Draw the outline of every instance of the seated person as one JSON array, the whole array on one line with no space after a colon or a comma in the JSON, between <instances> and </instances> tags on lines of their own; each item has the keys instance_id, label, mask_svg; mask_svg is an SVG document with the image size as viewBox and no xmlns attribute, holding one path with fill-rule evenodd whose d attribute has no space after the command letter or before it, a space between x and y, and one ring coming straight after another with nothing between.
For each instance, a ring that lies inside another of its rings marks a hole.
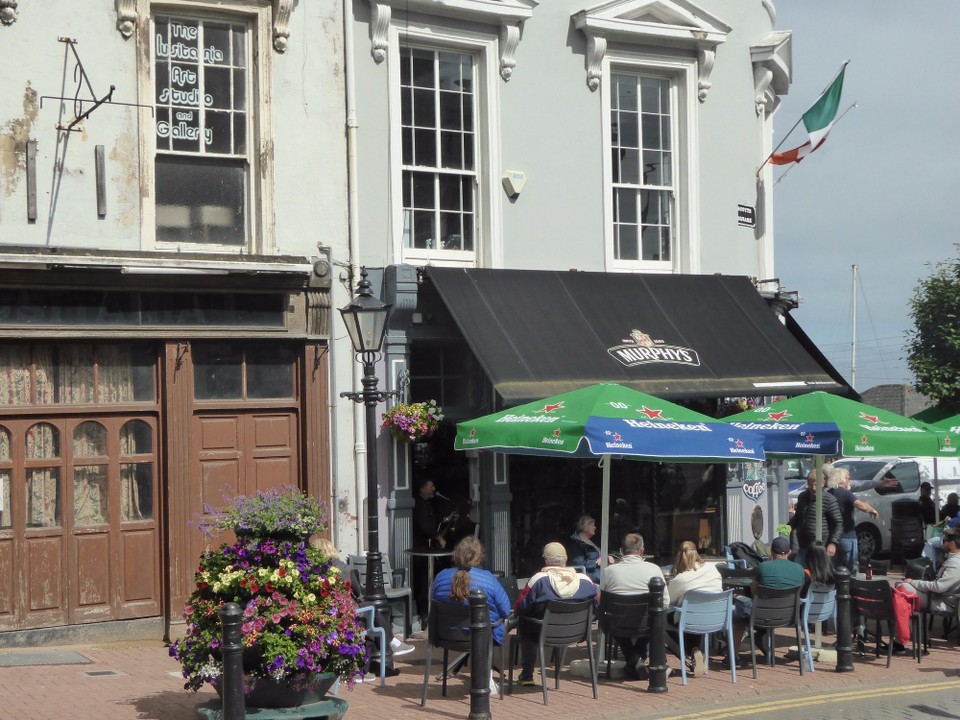
<instances>
[{"instance_id":1,"label":"seated person","mask_svg":"<svg viewBox=\"0 0 960 720\"><path fill-rule=\"evenodd\" d=\"M801 565L789 559L792 552L789 539L778 535L771 544L771 559L759 565L751 590L755 594L759 586L782 589L801 587L805 584L806 575ZM748 624L753 605L752 599L744 596L736 596L734 602L734 641L739 647Z\"/></svg>"},{"instance_id":2,"label":"seated person","mask_svg":"<svg viewBox=\"0 0 960 720\"><path fill-rule=\"evenodd\" d=\"M822 542L816 541L808 550L806 558L804 571L806 578L803 595L804 597L811 586L820 589L829 589L835 586L835 577L832 559L829 556Z\"/></svg>"},{"instance_id":3,"label":"seated person","mask_svg":"<svg viewBox=\"0 0 960 720\"><path fill-rule=\"evenodd\" d=\"M384 672L385 677L391 677L399 675L399 670L394 667L393 661L394 657L409 654L415 649L412 645L402 642L399 637L393 636L393 627L389 611L377 610L375 614L375 625L385 630L393 638L386 649L386 666ZM340 552L329 539L313 536L310 540L310 545L325 555L330 563L336 567L342 575L349 579L349 574L346 566L340 558ZM369 670L371 674L375 676L379 674L379 658L382 650L375 646L375 639L369 634L366 641L367 647L367 657L371 659ZM360 589L350 583L351 594L358 607L365 605Z\"/></svg>"},{"instance_id":4,"label":"seated person","mask_svg":"<svg viewBox=\"0 0 960 720\"><path fill-rule=\"evenodd\" d=\"M960 513L960 496L956 493L950 493L947 497L947 501L945 505L940 508L940 516L941 520L948 519L955 519Z\"/></svg>"},{"instance_id":5,"label":"seated person","mask_svg":"<svg viewBox=\"0 0 960 720\"><path fill-rule=\"evenodd\" d=\"M957 595L960 591L960 528L946 528L941 537L946 556L934 580L910 580L904 587L919 594L920 598L920 606L922 610L932 610L938 612L954 612L958 601Z\"/></svg>"},{"instance_id":6,"label":"seated person","mask_svg":"<svg viewBox=\"0 0 960 720\"><path fill-rule=\"evenodd\" d=\"M699 554L696 545L689 540L682 543L673 565L674 574L669 587L671 604L677 606L681 605L684 596L689 590L722 591L722 578L716 564L705 562ZM697 677L706 670L703 653L700 647L702 636L693 634L685 634L684 641L685 650L689 653L689 662L692 676ZM687 662L688 658L680 658Z\"/></svg>"},{"instance_id":7,"label":"seated person","mask_svg":"<svg viewBox=\"0 0 960 720\"><path fill-rule=\"evenodd\" d=\"M470 591L478 589L483 590L487 598L491 625L507 618L511 611L509 598L499 580L490 572L480 567L484 557L484 550L480 541L472 536L462 538L453 551L453 567L444 569L435 577L431 592L433 602L458 602L468 604ZM492 628L494 642L498 645L502 644L504 636L504 627L502 623Z\"/></svg>"},{"instance_id":8,"label":"seated person","mask_svg":"<svg viewBox=\"0 0 960 720\"><path fill-rule=\"evenodd\" d=\"M936 505L932 498L932 487L931 483L925 481L920 484L920 493L919 500L921 513L924 524L931 525L937 523L937 510Z\"/></svg>"},{"instance_id":9,"label":"seated person","mask_svg":"<svg viewBox=\"0 0 960 720\"><path fill-rule=\"evenodd\" d=\"M596 600L598 591L592 580L587 576L567 566L567 554L563 544L551 541L543 549L544 568L532 576L516 602L514 608L519 618L518 634L521 642L521 671L518 682L521 686L534 686L533 670L537 657L540 625L524 621L528 618L542 619L547 603L552 600L581 600L589 598Z\"/></svg>"},{"instance_id":10,"label":"seated person","mask_svg":"<svg viewBox=\"0 0 960 720\"><path fill-rule=\"evenodd\" d=\"M575 532L569 537L569 562L571 566L581 566L585 568L585 574L598 584L600 580L600 548L591 540L596 532L596 521L592 516L584 514L578 519Z\"/></svg>"},{"instance_id":11,"label":"seated person","mask_svg":"<svg viewBox=\"0 0 960 720\"><path fill-rule=\"evenodd\" d=\"M644 538L638 533L629 533L624 538L621 546L622 560L617 564L608 566L603 572L600 581L600 590L616 594L629 595L649 592L649 582L656 577L663 579L663 573L659 566L644 560ZM640 679L642 661L646 654L648 642L646 638L615 637L625 658L625 678L632 680ZM665 585L663 599L665 606L670 604L670 594Z\"/></svg>"}]
</instances>

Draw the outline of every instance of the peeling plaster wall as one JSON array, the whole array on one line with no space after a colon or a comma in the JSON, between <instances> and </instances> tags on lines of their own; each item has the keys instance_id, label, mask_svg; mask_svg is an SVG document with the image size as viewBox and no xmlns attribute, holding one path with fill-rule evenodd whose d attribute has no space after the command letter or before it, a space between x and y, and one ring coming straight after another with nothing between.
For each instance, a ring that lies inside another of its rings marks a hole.
<instances>
[{"instance_id":1,"label":"peeling plaster wall","mask_svg":"<svg viewBox=\"0 0 960 720\"><path fill-rule=\"evenodd\" d=\"M155 132L147 113L117 103L136 103L145 76L138 75L137 59L149 59L147 0L137 2L140 12L134 35L126 40L117 29L116 0L46 0L20 4L15 23L0 27L2 56L24 58L21 62L0 62L0 244L33 246L92 248L106 250L153 250L151 232L144 232L142 222L153 222L148 211L152 193L141 187L141 163L153 162L141 141ZM296 3L288 24L290 34L285 54L269 46L260 49L261 56L269 56L271 86L266 92L274 136L265 139L265 154L274 161L273 186L262 188L274 201L268 230L275 233L275 253L316 256L318 243L333 247L333 256L343 259L347 252L346 167L345 159L342 12L340 0ZM57 131L58 123L67 124L74 116L74 95L90 99L89 89L74 75L75 61L66 44L57 37L72 37L96 96L103 98L114 84L113 103L100 106L73 132ZM37 141L37 221L27 222L26 142ZM95 146L105 147L107 216L97 217ZM240 8L258 4L258 0L225 0L221 2L183 2L182 7L195 12L199 6L224 13L234 2ZM271 9L271 0L261 0L258 5ZM72 98L61 103L55 96Z\"/></svg>"}]
</instances>

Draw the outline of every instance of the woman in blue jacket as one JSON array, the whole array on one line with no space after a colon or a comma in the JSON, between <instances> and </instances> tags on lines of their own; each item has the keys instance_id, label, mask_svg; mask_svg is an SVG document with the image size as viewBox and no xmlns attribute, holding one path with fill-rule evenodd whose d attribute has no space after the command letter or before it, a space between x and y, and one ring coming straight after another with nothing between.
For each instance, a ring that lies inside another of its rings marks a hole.
<instances>
[{"instance_id":1,"label":"woman in blue jacket","mask_svg":"<svg viewBox=\"0 0 960 720\"><path fill-rule=\"evenodd\" d=\"M440 571L434 579L431 595L434 602L456 602L467 603L470 590L481 589L486 594L491 624L507 617L511 610L509 598L499 580L490 572L479 567L484 558L484 550L479 540L471 536L462 539L455 548L453 554L453 566ZM501 624L492 628L494 642L498 645L502 644L504 636L504 626Z\"/></svg>"}]
</instances>

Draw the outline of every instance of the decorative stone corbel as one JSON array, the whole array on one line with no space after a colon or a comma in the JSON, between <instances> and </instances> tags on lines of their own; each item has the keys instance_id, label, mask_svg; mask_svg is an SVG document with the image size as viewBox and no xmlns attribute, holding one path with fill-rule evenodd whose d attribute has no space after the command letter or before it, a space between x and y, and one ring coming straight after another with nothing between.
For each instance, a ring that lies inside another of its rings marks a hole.
<instances>
[{"instance_id":1,"label":"decorative stone corbel","mask_svg":"<svg viewBox=\"0 0 960 720\"><path fill-rule=\"evenodd\" d=\"M294 0L273 0L273 43L275 50L279 53L283 53L287 49L288 39L290 35L289 26L289 21L293 6Z\"/></svg>"},{"instance_id":2,"label":"decorative stone corbel","mask_svg":"<svg viewBox=\"0 0 960 720\"><path fill-rule=\"evenodd\" d=\"M768 113L774 109L776 100L776 94L773 88L773 72L767 68L761 65L754 66L754 72L756 112L758 116L762 116L765 112Z\"/></svg>"},{"instance_id":3,"label":"decorative stone corbel","mask_svg":"<svg viewBox=\"0 0 960 720\"><path fill-rule=\"evenodd\" d=\"M698 51L698 98L701 103L705 102L708 92L712 86L708 80L715 63L716 52L714 48L700 48Z\"/></svg>"},{"instance_id":4,"label":"decorative stone corbel","mask_svg":"<svg viewBox=\"0 0 960 720\"><path fill-rule=\"evenodd\" d=\"M500 36L500 75L504 81L510 81L513 70L516 64L515 55L520 39L520 29L518 25L505 25L501 25Z\"/></svg>"},{"instance_id":5,"label":"decorative stone corbel","mask_svg":"<svg viewBox=\"0 0 960 720\"><path fill-rule=\"evenodd\" d=\"M586 57L587 69L587 85L591 91L595 91L600 85L602 78L602 74L603 63L607 47L607 38L590 34L588 40Z\"/></svg>"},{"instance_id":6,"label":"decorative stone corbel","mask_svg":"<svg viewBox=\"0 0 960 720\"><path fill-rule=\"evenodd\" d=\"M116 0L117 22L117 28L124 38L128 39L133 35L138 17L137 8L137 0ZM1 6L4 0L0 0Z\"/></svg>"},{"instance_id":7,"label":"decorative stone corbel","mask_svg":"<svg viewBox=\"0 0 960 720\"><path fill-rule=\"evenodd\" d=\"M16 19L18 0L0 0L0 22L4 25L12 25Z\"/></svg>"},{"instance_id":8,"label":"decorative stone corbel","mask_svg":"<svg viewBox=\"0 0 960 720\"><path fill-rule=\"evenodd\" d=\"M391 22L391 7L376 0L370 0L371 19L370 25L371 54L376 64L382 63L387 57L389 30Z\"/></svg>"}]
</instances>

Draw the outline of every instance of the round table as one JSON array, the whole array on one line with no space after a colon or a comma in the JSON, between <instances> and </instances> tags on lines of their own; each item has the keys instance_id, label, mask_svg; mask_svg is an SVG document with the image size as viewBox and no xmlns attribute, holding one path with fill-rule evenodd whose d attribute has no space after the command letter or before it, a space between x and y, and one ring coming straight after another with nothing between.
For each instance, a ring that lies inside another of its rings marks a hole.
<instances>
[{"instance_id":1,"label":"round table","mask_svg":"<svg viewBox=\"0 0 960 720\"><path fill-rule=\"evenodd\" d=\"M427 590L428 602L428 616L432 601L432 587L434 575L434 559L441 557L451 557L453 554L453 550L444 548L424 548L422 549L414 548L403 551L407 554L413 557L423 557L427 558L428 568L428 586Z\"/></svg>"}]
</instances>

